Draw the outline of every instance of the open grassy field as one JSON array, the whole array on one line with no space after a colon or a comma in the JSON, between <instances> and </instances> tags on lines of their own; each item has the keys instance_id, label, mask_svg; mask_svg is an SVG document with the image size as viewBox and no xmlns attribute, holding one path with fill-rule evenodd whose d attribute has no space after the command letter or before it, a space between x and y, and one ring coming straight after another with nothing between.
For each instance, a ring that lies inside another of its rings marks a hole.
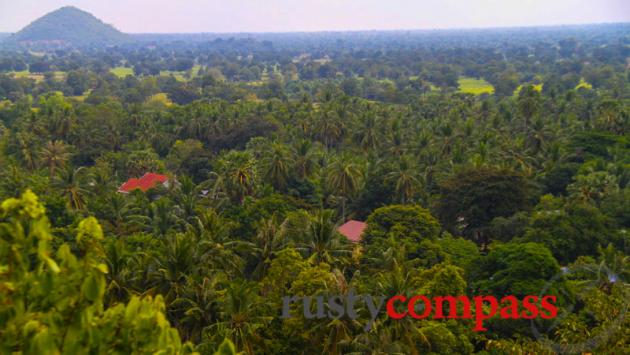
<instances>
[{"instance_id":1,"label":"open grassy field","mask_svg":"<svg viewBox=\"0 0 630 355\"><path fill-rule=\"evenodd\" d=\"M543 86L544 84L542 83L540 84L533 84L534 90L536 90L538 92L542 92ZM520 84L514 91L514 96L518 96L523 86L523 84Z\"/></svg>"},{"instance_id":2,"label":"open grassy field","mask_svg":"<svg viewBox=\"0 0 630 355\"><path fill-rule=\"evenodd\" d=\"M129 75L134 75L133 68L131 68L119 66L119 67L112 68L111 67L110 72L120 78L123 78Z\"/></svg>"},{"instance_id":3,"label":"open grassy field","mask_svg":"<svg viewBox=\"0 0 630 355\"><path fill-rule=\"evenodd\" d=\"M199 75L199 71L202 69L202 65L195 65L191 71L191 77L189 78L186 77L186 71L168 71L166 70L160 71L160 76L174 76L176 80L181 81L187 81ZM133 68L120 66L110 69L110 72L120 78L124 78L128 75L134 75Z\"/></svg>"},{"instance_id":4,"label":"open grassy field","mask_svg":"<svg viewBox=\"0 0 630 355\"><path fill-rule=\"evenodd\" d=\"M584 78L581 78L579 84L575 87L576 91L578 89L584 88L582 89L592 89L592 85L584 80Z\"/></svg>"},{"instance_id":5,"label":"open grassy field","mask_svg":"<svg viewBox=\"0 0 630 355\"><path fill-rule=\"evenodd\" d=\"M151 103L159 103L157 102L164 104L165 106L169 106L173 105L173 102L169 99L167 94L165 93L158 93L146 99L146 103L150 104Z\"/></svg>"},{"instance_id":6,"label":"open grassy field","mask_svg":"<svg viewBox=\"0 0 630 355\"><path fill-rule=\"evenodd\" d=\"M25 71L13 72L9 72L8 74L13 76L16 78L27 78L35 80L36 82L40 82L44 80L45 76L44 74L36 73L32 73L28 70L23 70ZM53 71L54 79L57 80L65 80L66 76L66 73L61 71L55 71L54 73Z\"/></svg>"},{"instance_id":7,"label":"open grassy field","mask_svg":"<svg viewBox=\"0 0 630 355\"><path fill-rule=\"evenodd\" d=\"M162 70L164 71L160 71L160 76L174 76L177 81L181 81L184 82L188 80L185 76L185 72L173 71L168 71Z\"/></svg>"},{"instance_id":8,"label":"open grassy field","mask_svg":"<svg viewBox=\"0 0 630 355\"><path fill-rule=\"evenodd\" d=\"M192 79L198 76L199 72L202 68L202 66L200 65L196 65L191 69L191 73L190 78L186 78L186 71L160 71L160 76L174 76L176 80L184 82Z\"/></svg>"},{"instance_id":9,"label":"open grassy field","mask_svg":"<svg viewBox=\"0 0 630 355\"><path fill-rule=\"evenodd\" d=\"M468 93L476 95L487 94L494 94L494 87L489 83L483 79L479 79L468 77L461 77L458 79L459 87L459 92Z\"/></svg>"},{"instance_id":10,"label":"open grassy field","mask_svg":"<svg viewBox=\"0 0 630 355\"><path fill-rule=\"evenodd\" d=\"M84 102L91 93L93 91L90 89L86 91L81 95L75 96L69 96L68 98L76 100L80 102Z\"/></svg>"}]
</instances>

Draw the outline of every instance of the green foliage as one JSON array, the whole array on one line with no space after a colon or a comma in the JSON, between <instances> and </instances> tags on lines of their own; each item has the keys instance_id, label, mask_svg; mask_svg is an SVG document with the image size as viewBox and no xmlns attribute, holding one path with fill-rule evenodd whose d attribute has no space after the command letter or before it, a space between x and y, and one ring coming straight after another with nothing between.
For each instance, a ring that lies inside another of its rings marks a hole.
<instances>
[{"instance_id":1,"label":"green foliage","mask_svg":"<svg viewBox=\"0 0 630 355\"><path fill-rule=\"evenodd\" d=\"M466 270L470 269L469 268L479 255L479 251L476 244L463 238L456 238L448 235L442 238L439 238L436 242L440 247L443 253L445 253L448 257L448 262L453 264Z\"/></svg>"},{"instance_id":2,"label":"green foliage","mask_svg":"<svg viewBox=\"0 0 630 355\"><path fill-rule=\"evenodd\" d=\"M27 190L19 199L12 198L4 201L0 208L0 258L3 262L0 278L1 291L0 298L1 348L5 351L18 351L31 354L52 353L65 353L72 354L89 352L144 353L160 351L171 354L192 352L190 344L182 344L177 330L171 327L165 316L164 302L161 296L140 298L134 297L126 304L119 304L106 308L103 302L106 286L106 275L109 271L103 260L104 254L101 244L103 233L97 221L90 217L80 222L77 229L76 244L80 257L74 254L69 244L63 244L55 251L50 246L53 237L50 233L45 211L34 193Z\"/></svg>"},{"instance_id":3,"label":"green foliage","mask_svg":"<svg viewBox=\"0 0 630 355\"><path fill-rule=\"evenodd\" d=\"M436 219L432 216L428 210L416 205L392 205L377 209L368 217L367 222L368 226L364 234L364 240L368 245L374 242L380 238L385 238L394 228L398 228L397 233L405 236L416 242L419 242L424 239L435 239L438 235L440 231L440 225Z\"/></svg>"},{"instance_id":4,"label":"green foliage","mask_svg":"<svg viewBox=\"0 0 630 355\"><path fill-rule=\"evenodd\" d=\"M482 243L487 242L484 232L494 218L509 216L521 210L527 209L530 205L532 189L531 185L523 175L515 172L483 167L485 168L471 168L460 171L455 175L443 181L440 186L441 197L437 205L437 213L444 226L454 234L462 233L466 236Z\"/></svg>"},{"instance_id":5,"label":"green foliage","mask_svg":"<svg viewBox=\"0 0 630 355\"><path fill-rule=\"evenodd\" d=\"M479 257L472 267L471 276L473 286L478 294L489 294L499 297L507 295L514 295L521 298L527 295L536 295L545 290L546 294L560 296L558 303L562 303L558 287L562 282L556 282L551 289L546 289L546 284L560 273L560 267L549 250L545 246L535 243L511 243L492 245L490 251L487 255Z\"/></svg>"},{"instance_id":6,"label":"green foliage","mask_svg":"<svg viewBox=\"0 0 630 355\"><path fill-rule=\"evenodd\" d=\"M575 260L578 256L595 255L598 247L614 241L616 232L613 227L610 219L604 215L596 208L587 204L570 202L564 204L558 200L559 206L554 204L551 197L546 197L533 214L525 231L525 240L544 244L551 250L553 254L560 262L565 263Z\"/></svg>"},{"instance_id":7,"label":"green foliage","mask_svg":"<svg viewBox=\"0 0 630 355\"><path fill-rule=\"evenodd\" d=\"M581 132L573 136L569 145L570 147L575 149L578 154L586 154L586 156L594 156L607 157L609 153L608 149L614 146L619 140L619 138L612 134L604 132L594 131L588 131L586 132Z\"/></svg>"},{"instance_id":8,"label":"green foliage","mask_svg":"<svg viewBox=\"0 0 630 355\"><path fill-rule=\"evenodd\" d=\"M50 220L49 226L30 192L4 203L0 225L0 353L154 353L195 352L289 354L550 353L550 342L566 347L585 343L584 353L628 353L628 317L618 322L627 305L630 157L627 56L626 23L556 29L438 33L430 36L420 33L286 34L259 34L227 40L215 35L144 35L141 42L104 48L97 42L55 50L70 43L46 42L42 51L0 50L0 199L15 197L28 188L39 195ZM488 320L489 332L471 332L469 321L449 319L438 321L376 317L369 332L365 328L370 309L359 302L357 319L306 319L301 304L294 302L289 320L279 317L283 296L346 295L352 290L373 296L403 294L517 295L548 293L563 295L559 318L538 324L542 334L532 334L529 320ZM167 174L175 183L144 192L116 193L121 183L151 171ZM363 243L350 243L336 229L349 219L368 221ZM539 197L535 181L548 196ZM80 18L66 27L83 26ZM593 85L586 90L580 79Z\"/></svg>"}]
</instances>

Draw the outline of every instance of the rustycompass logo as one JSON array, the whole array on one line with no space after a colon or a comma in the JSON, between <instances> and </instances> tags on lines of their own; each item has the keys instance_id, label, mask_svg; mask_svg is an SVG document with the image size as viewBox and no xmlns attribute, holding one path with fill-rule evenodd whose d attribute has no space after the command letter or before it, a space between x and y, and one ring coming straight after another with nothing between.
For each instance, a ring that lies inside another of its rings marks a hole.
<instances>
[{"instance_id":1,"label":"rustycompass logo","mask_svg":"<svg viewBox=\"0 0 630 355\"><path fill-rule=\"evenodd\" d=\"M291 318L292 309L302 309L303 316L307 319L317 319L328 318L335 319L346 317L356 321L359 317L358 308L367 308L370 318L366 320L365 330L369 331L377 318L383 313L391 319L399 320L408 317L415 319L472 319L474 325L473 330L479 332L489 330L483 325L484 321L497 316L503 319L554 319L557 315L556 296L548 295L539 296L527 295L521 299L512 295L499 298L489 295L482 295L471 297L463 295L449 295L430 297L423 295L408 296L404 295L386 296L358 295L351 289L346 295L300 297L296 296L283 296L282 318Z\"/></svg>"}]
</instances>

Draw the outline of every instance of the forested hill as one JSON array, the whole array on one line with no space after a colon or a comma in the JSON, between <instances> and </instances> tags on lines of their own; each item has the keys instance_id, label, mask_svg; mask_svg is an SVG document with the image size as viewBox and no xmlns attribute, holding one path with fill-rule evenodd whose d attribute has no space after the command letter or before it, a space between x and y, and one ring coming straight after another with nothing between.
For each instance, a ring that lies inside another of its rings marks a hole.
<instances>
[{"instance_id":1,"label":"forested hill","mask_svg":"<svg viewBox=\"0 0 630 355\"><path fill-rule=\"evenodd\" d=\"M112 26L104 23L93 15L77 8L68 6L61 8L42 17L27 26L20 31L6 39L7 44L18 45L41 46L76 46L116 44L121 43L128 39L127 35L119 31Z\"/></svg>"}]
</instances>

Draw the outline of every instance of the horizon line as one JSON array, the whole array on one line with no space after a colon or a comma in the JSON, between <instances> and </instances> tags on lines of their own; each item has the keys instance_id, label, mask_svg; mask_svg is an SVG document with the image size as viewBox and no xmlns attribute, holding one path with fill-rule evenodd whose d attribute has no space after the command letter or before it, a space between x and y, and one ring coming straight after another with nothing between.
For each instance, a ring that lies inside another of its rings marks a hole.
<instances>
[{"instance_id":1,"label":"horizon line","mask_svg":"<svg viewBox=\"0 0 630 355\"><path fill-rule=\"evenodd\" d=\"M588 26L617 25L630 25L630 21L622 22L617 21L611 22L562 23L556 24L517 25L507 26L480 26L458 27L409 28L389 29L333 29L299 30L259 31L210 31L188 32L124 32L111 23L102 22L113 27L117 30L124 34L133 35L193 35L197 34L212 35L267 34L305 34L328 33L349 33L372 32L433 32L489 30L523 29L573 27ZM0 33L7 34L14 34L19 32L37 20L37 18L17 31L6 31L0 30Z\"/></svg>"}]
</instances>

